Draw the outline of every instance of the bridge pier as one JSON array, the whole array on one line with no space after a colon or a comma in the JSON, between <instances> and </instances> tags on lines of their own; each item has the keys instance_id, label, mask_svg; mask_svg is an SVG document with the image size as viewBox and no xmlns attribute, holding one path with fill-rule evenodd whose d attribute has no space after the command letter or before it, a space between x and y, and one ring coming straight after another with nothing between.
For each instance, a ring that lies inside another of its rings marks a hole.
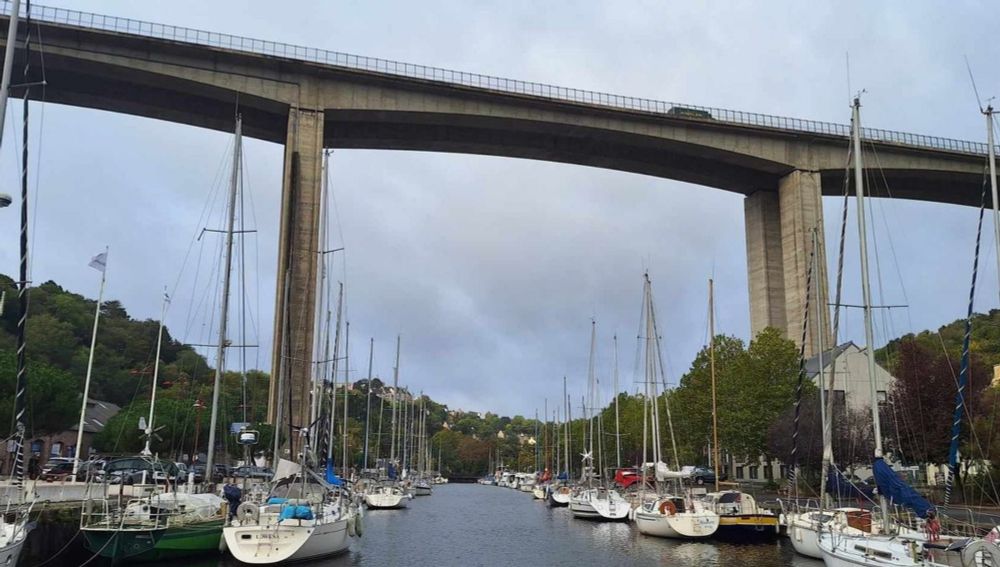
<instances>
[{"instance_id":1,"label":"bridge pier","mask_svg":"<svg viewBox=\"0 0 1000 567\"><path fill-rule=\"evenodd\" d=\"M824 242L821 185L820 173L813 171L795 170L779 180L776 190L760 190L750 194L745 200L746 239L752 337L768 326L781 330L785 336L800 346L806 296L806 279L813 247L812 230L818 228L819 271L813 274L814 282L820 285L821 302L824 307L828 302L827 268ZM820 309L814 295L810 295L810 322L807 332L805 353L807 357L816 353L815 321ZM827 316L822 341L827 349L833 345Z\"/></svg>"},{"instance_id":2,"label":"bridge pier","mask_svg":"<svg viewBox=\"0 0 1000 567\"><path fill-rule=\"evenodd\" d=\"M320 199L322 188L322 162L324 119L324 111L293 107L289 109L285 150L279 242L272 370L269 394L268 421L275 424L279 394L283 404L283 422L302 427L309 426L312 359L319 253ZM294 461L297 448L297 433L281 447L287 447ZM285 389L279 392L277 387L279 375L284 370ZM287 433L286 427L276 423Z\"/></svg>"}]
</instances>

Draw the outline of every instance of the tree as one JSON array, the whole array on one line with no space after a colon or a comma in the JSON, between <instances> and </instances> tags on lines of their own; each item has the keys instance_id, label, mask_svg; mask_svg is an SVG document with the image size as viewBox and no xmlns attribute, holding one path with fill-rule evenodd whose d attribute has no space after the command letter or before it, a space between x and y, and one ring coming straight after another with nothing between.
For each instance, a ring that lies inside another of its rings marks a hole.
<instances>
[{"instance_id":1,"label":"tree","mask_svg":"<svg viewBox=\"0 0 1000 567\"><path fill-rule=\"evenodd\" d=\"M892 421L886 420L887 425L892 424L898 427L883 428L886 444L901 458L916 463L940 463L947 462L951 439L956 392L958 365L952 363L947 353L914 339L899 341L896 359L895 380L888 396ZM989 383L991 371L978 355L971 355L970 360L970 378L965 398L973 416L982 399L984 389ZM967 424L962 427L962 440L968 438L969 428Z\"/></svg>"},{"instance_id":2,"label":"tree","mask_svg":"<svg viewBox=\"0 0 1000 567\"><path fill-rule=\"evenodd\" d=\"M67 373L43 362L29 362L27 370L28 382L26 393L27 401L27 424L29 437L60 432L78 421L80 406L80 395L75 379ZM0 352L0 391L12 393L0 399L0 431L5 435L10 435L14 403L14 395L16 376L16 358L13 352Z\"/></svg>"},{"instance_id":3,"label":"tree","mask_svg":"<svg viewBox=\"0 0 1000 567\"><path fill-rule=\"evenodd\" d=\"M783 338L776 329L768 328L760 332L747 349L742 341L734 337L720 336L715 339L715 359L719 438L720 448L729 453L751 459L767 453L767 429L793 403L798 376L799 355L794 343ZM710 352L706 346L696 357L690 370L681 378L679 387L670 394L682 460L706 462L712 434Z\"/></svg>"}]
</instances>

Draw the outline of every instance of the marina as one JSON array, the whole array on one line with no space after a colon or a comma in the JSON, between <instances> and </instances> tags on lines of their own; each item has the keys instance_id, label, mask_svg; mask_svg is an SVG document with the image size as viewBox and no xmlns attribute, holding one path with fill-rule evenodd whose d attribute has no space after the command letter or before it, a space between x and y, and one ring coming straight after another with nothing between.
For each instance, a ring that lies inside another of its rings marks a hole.
<instances>
[{"instance_id":1,"label":"marina","mask_svg":"<svg viewBox=\"0 0 1000 567\"><path fill-rule=\"evenodd\" d=\"M14 0L2 0L3 60L0 97L0 172L18 192L0 197L0 345L0 564L6 567L318 565L665 565L681 567L1000 567L1000 194L993 95L981 96L968 55L964 64L977 107L948 106L948 126L907 104L919 81L891 80L894 99L853 87L848 56L846 101L827 94L843 84L827 77L782 104L841 121L827 122L559 87ZM535 8L484 5L483 14L522 13L501 42L526 45L533 72L572 73L570 52L538 51ZM808 50L764 47L764 20L701 8L705 17L681 19L709 46L722 28L752 23L760 37L739 48L803 62ZM328 6L313 9L296 37L347 38ZM621 65L649 66L634 53L667 53L672 36L656 31L653 51L620 39L609 44ZM606 9L596 18L621 39L657 20ZM909 124L962 131L968 140L868 127L902 119ZM917 29L922 17L865 9L866 16ZM663 182L687 196L695 185L717 190L696 203L657 192ZM483 23L470 21L463 49L489 44ZM872 69L867 60L860 77L866 87L905 69ZM373 153L428 165L395 174ZM882 52L913 51L913 40L892 36ZM799 37L788 44L830 50L830 41ZM63 125L46 138L45 111L51 107ZM728 100L736 91L712 86L701 98ZM93 109L123 115L80 126ZM243 6L247 30L267 19ZM940 205L921 218L913 200ZM129 133L99 134L117 119ZM936 82L957 100L954 78ZM449 35L422 31L429 46ZM445 42L440 53L473 54Z\"/></svg>"},{"instance_id":2,"label":"marina","mask_svg":"<svg viewBox=\"0 0 1000 567\"><path fill-rule=\"evenodd\" d=\"M407 509L373 512L366 516L366 534L351 546L350 551L340 556L301 564L307 566L373 566L400 563L419 565L494 565L498 563L528 565L569 565L590 564L615 565L655 564L709 567L732 565L736 562L763 567L819 567L823 562L796 556L786 540L751 546L711 542L683 542L643 536L627 523L604 523L575 521L566 508L552 508L522 492L472 484L450 484L435 489L434 497L415 501ZM233 567L240 564L231 560L206 558L185 562L192 567ZM29 542L28 559L33 562L39 559L37 542ZM456 541L461 538L461 545L426 545L428 541ZM87 557L85 550L77 546L78 557ZM68 561L60 565L77 565Z\"/></svg>"}]
</instances>

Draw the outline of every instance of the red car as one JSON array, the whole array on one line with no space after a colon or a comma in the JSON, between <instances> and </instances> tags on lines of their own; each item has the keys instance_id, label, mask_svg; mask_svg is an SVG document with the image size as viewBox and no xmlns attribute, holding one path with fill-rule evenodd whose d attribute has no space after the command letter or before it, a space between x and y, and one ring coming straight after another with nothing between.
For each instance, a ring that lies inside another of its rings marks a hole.
<instances>
[{"instance_id":1,"label":"red car","mask_svg":"<svg viewBox=\"0 0 1000 567\"><path fill-rule=\"evenodd\" d=\"M615 473L614 479L617 484L623 488L627 488L632 485L641 481L642 479L638 468L632 467L634 468L626 468L618 469Z\"/></svg>"}]
</instances>

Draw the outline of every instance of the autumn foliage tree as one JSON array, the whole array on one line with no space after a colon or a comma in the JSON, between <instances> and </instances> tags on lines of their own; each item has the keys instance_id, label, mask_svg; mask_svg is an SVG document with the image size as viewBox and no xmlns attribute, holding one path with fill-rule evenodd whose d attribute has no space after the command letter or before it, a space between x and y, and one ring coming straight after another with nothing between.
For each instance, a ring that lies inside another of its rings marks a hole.
<instances>
[{"instance_id":1,"label":"autumn foliage tree","mask_svg":"<svg viewBox=\"0 0 1000 567\"><path fill-rule=\"evenodd\" d=\"M900 458L906 461L920 463L947 463L951 438L959 368L958 361L950 358L947 353L930 347L917 340L904 340L899 343L894 372L895 380L889 394L889 407L882 412L887 414L883 433L887 446ZM966 402L971 414L975 415L982 402L984 389L989 383L991 375L990 368L974 353L971 357L969 379L966 391ZM967 439L970 430L967 419L963 415L962 440Z\"/></svg>"}]
</instances>

